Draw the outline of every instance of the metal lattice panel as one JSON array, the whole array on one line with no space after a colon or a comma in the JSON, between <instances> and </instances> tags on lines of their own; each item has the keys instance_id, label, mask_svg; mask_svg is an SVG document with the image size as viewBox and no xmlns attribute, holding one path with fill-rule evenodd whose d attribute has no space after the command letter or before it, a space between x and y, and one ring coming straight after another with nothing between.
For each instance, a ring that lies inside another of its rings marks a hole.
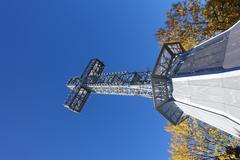
<instances>
[{"instance_id":1,"label":"metal lattice panel","mask_svg":"<svg viewBox=\"0 0 240 160\"><path fill-rule=\"evenodd\" d=\"M93 93L102 94L110 94L119 95L136 96L141 96L149 98L152 98L152 88L151 84L139 85L106 85L108 84L103 85L99 85L95 84L96 85L91 85L87 86L92 90Z\"/></svg>"},{"instance_id":2,"label":"metal lattice panel","mask_svg":"<svg viewBox=\"0 0 240 160\"><path fill-rule=\"evenodd\" d=\"M90 92L89 90L83 87L78 85L79 86L75 86L73 90L71 91L64 104L65 107L75 112L79 112L81 111L89 96Z\"/></svg>"},{"instance_id":3,"label":"metal lattice panel","mask_svg":"<svg viewBox=\"0 0 240 160\"><path fill-rule=\"evenodd\" d=\"M181 60L177 58L178 54L180 54L185 51L184 50L181 45L180 43L171 43L163 45L163 46L158 59L155 65L152 76L152 83L153 97L155 105L155 108L167 119L172 123L176 125L180 123L186 117L181 109L175 105L174 101L172 98L172 85L170 77L171 77L174 70L178 67Z\"/></svg>"},{"instance_id":4,"label":"metal lattice panel","mask_svg":"<svg viewBox=\"0 0 240 160\"><path fill-rule=\"evenodd\" d=\"M117 85L132 84L130 85L137 84L147 84L151 83L151 78L150 80L151 74L151 72L147 71L145 72L122 72L108 73L104 73L98 77L96 81L95 82L91 82L87 81L85 82L86 84L103 85L107 84L108 85Z\"/></svg>"}]
</instances>

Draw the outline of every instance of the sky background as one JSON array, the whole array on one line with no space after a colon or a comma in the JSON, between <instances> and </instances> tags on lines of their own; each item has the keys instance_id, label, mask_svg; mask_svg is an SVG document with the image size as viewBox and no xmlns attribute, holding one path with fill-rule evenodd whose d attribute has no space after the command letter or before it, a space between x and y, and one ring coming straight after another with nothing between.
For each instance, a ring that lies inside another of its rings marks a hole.
<instances>
[{"instance_id":1,"label":"sky background","mask_svg":"<svg viewBox=\"0 0 240 160\"><path fill-rule=\"evenodd\" d=\"M168 147L170 137L163 129L167 122L154 108L152 100L140 97L131 97L104 95L91 95L83 110L80 114L73 113L63 107L63 102L69 91L65 86L66 82L72 76L80 75L91 58L98 58L104 62L106 66L105 72L124 71L143 71L147 69L152 69L160 50L159 45L154 35L159 28L164 26L165 15L174 1L170 0L71 0L7 0L0 3L0 65L1 77L0 89L0 160L163 160L169 158Z\"/></svg>"}]
</instances>

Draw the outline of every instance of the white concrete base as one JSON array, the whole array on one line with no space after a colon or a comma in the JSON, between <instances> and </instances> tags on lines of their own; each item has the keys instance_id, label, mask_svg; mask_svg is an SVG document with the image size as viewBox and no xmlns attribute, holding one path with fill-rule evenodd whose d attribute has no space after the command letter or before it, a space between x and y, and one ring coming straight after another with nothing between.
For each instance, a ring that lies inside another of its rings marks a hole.
<instances>
[{"instance_id":1,"label":"white concrete base","mask_svg":"<svg viewBox=\"0 0 240 160\"><path fill-rule=\"evenodd\" d=\"M240 70L228 72L215 74L202 75L178 78L173 78L173 96L179 106L185 113L190 115L209 124L218 128L235 136L239 137L240 129Z\"/></svg>"}]
</instances>

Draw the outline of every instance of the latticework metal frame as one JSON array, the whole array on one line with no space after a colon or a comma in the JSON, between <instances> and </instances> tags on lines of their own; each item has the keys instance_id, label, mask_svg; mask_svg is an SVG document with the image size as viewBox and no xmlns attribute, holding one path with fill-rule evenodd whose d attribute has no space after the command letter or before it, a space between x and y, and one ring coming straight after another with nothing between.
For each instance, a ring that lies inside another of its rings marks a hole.
<instances>
[{"instance_id":1,"label":"latticework metal frame","mask_svg":"<svg viewBox=\"0 0 240 160\"><path fill-rule=\"evenodd\" d=\"M180 43L165 43L162 48L159 56L153 70L152 77L152 83L153 97L155 104L156 109L167 119L173 124L178 124L188 116L185 116L182 110L175 104L173 99L172 96L172 87L171 76L175 69L179 64L180 62L178 56L179 55L184 52L184 50Z\"/></svg>"},{"instance_id":2,"label":"latticework metal frame","mask_svg":"<svg viewBox=\"0 0 240 160\"><path fill-rule=\"evenodd\" d=\"M153 73L149 71L141 72L124 72L102 73L105 65L101 61L97 59L93 59L90 61L82 75L71 78L67 84L67 87L71 89L72 91L69 96L65 103L65 106L75 112L80 112L84 105L90 93L101 94L128 95L126 96L141 96L149 98L153 98L155 102L156 109L160 112L170 121L174 124L179 123L181 118L183 114L177 106L173 107L165 104L171 101L172 96L171 95L172 89L171 80L168 78L171 74L174 67L173 65L177 60L177 55L183 53L184 51L180 43L168 43L163 46L156 64L154 68ZM174 116L178 114L178 117Z\"/></svg>"},{"instance_id":3,"label":"latticework metal frame","mask_svg":"<svg viewBox=\"0 0 240 160\"><path fill-rule=\"evenodd\" d=\"M128 96L141 96L149 98L152 98L152 96L151 71L139 72L120 72L106 73L102 73L104 66L103 62L97 59L92 59L89 63L81 77L77 76L70 79L67 84L67 87L72 90L69 96L64 103L66 107L76 112L80 112L88 97L90 93L101 94L127 95ZM86 91L86 94L79 93L82 90Z\"/></svg>"},{"instance_id":4,"label":"latticework metal frame","mask_svg":"<svg viewBox=\"0 0 240 160\"><path fill-rule=\"evenodd\" d=\"M171 74L176 67L179 62L177 56L178 55L184 52L184 50L180 43L168 43L163 46L156 64L153 70L153 73L149 71L141 72L124 72L102 73L104 68L104 63L97 59L93 59L90 61L82 75L71 78L67 84L67 87L71 89L72 91L69 96L65 103L65 106L75 112L80 112L90 94L90 93L101 94L128 95L126 96L140 96L154 99L156 109L165 116L168 120L174 124L178 124L181 120L183 116L183 112L176 106L167 102L172 101L172 87L170 78Z\"/></svg>"}]
</instances>

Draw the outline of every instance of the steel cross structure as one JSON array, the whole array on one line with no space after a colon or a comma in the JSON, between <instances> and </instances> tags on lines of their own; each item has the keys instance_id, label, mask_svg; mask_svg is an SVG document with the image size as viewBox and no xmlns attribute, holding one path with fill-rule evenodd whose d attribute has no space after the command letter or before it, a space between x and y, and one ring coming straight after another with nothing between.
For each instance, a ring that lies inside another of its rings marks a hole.
<instances>
[{"instance_id":1,"label":"steel cross structure","mask_svg":"<svg viewBox=\"0 0 240 160\"><path fill-rule=\"evenodd\" d=\"M133 96L141 96L153 99L156 110L162 114L165 118L176 126L189 116L193 117L240 138L240 47L240 21L226 31L202 43L188 51L184 50L180 43L167 43L162 46L159 56L152 71L138 72L125 72L103 73L104 65L100 60L96 59L91 60L81 76L73 77L68 82L66 86L72 90L63 105L74 112L80 112L89 97L90 93L103 94L128 95Z\"/></svg>"},{"instance_id":2,"label":"steel cross structure","mask_svg":"<svg viewBox=\"0 0 240 160\"><path fill-rule=\"evenodd\" d=\"M137 96L141 96L149 98L153 98L152 92L151 75L151 71L139 72L122 72L106 73L102 73L104 66L103 62L97 59L92 59L89 63L82 75L83 76L77 76L70 79L67 84L67 87L72 90L72 91L65 102L65 106L71 110L76 112L80 112L84 104L90 93L101 94L111 94L120 95Z\"/></svg>"},{"instance_id":3,"label":"steel cross structure","mask_svg":"<svg viewBox=\"0 0 240 160\"><path fill-rule=\"evenodd\" d=\"M151 98L155 100L155 105L157 110L164 115L164 117L174 124L177 124L184 120L187 117L179 107L175 106L168 106L164 108L160 107L165 103L172 99L172 84L170 76L172 76L173 71L178 65L181 60L180 56L184 51L184 50L180 43L168 43L163 46L159 57L157 63L154 68L153 73L151 71L139 72L125 72L103 73L104 67L105 67L104 63L97 59L93 59L89 62L82 75L80 76L73 77L68 81L67 86L71 91L69 95L65 101L64 106L74 112L80 112L89 97L90 93L101 94L127 95L128 96L140 96L148 98Z\"/></svg>"}]
</instances>

